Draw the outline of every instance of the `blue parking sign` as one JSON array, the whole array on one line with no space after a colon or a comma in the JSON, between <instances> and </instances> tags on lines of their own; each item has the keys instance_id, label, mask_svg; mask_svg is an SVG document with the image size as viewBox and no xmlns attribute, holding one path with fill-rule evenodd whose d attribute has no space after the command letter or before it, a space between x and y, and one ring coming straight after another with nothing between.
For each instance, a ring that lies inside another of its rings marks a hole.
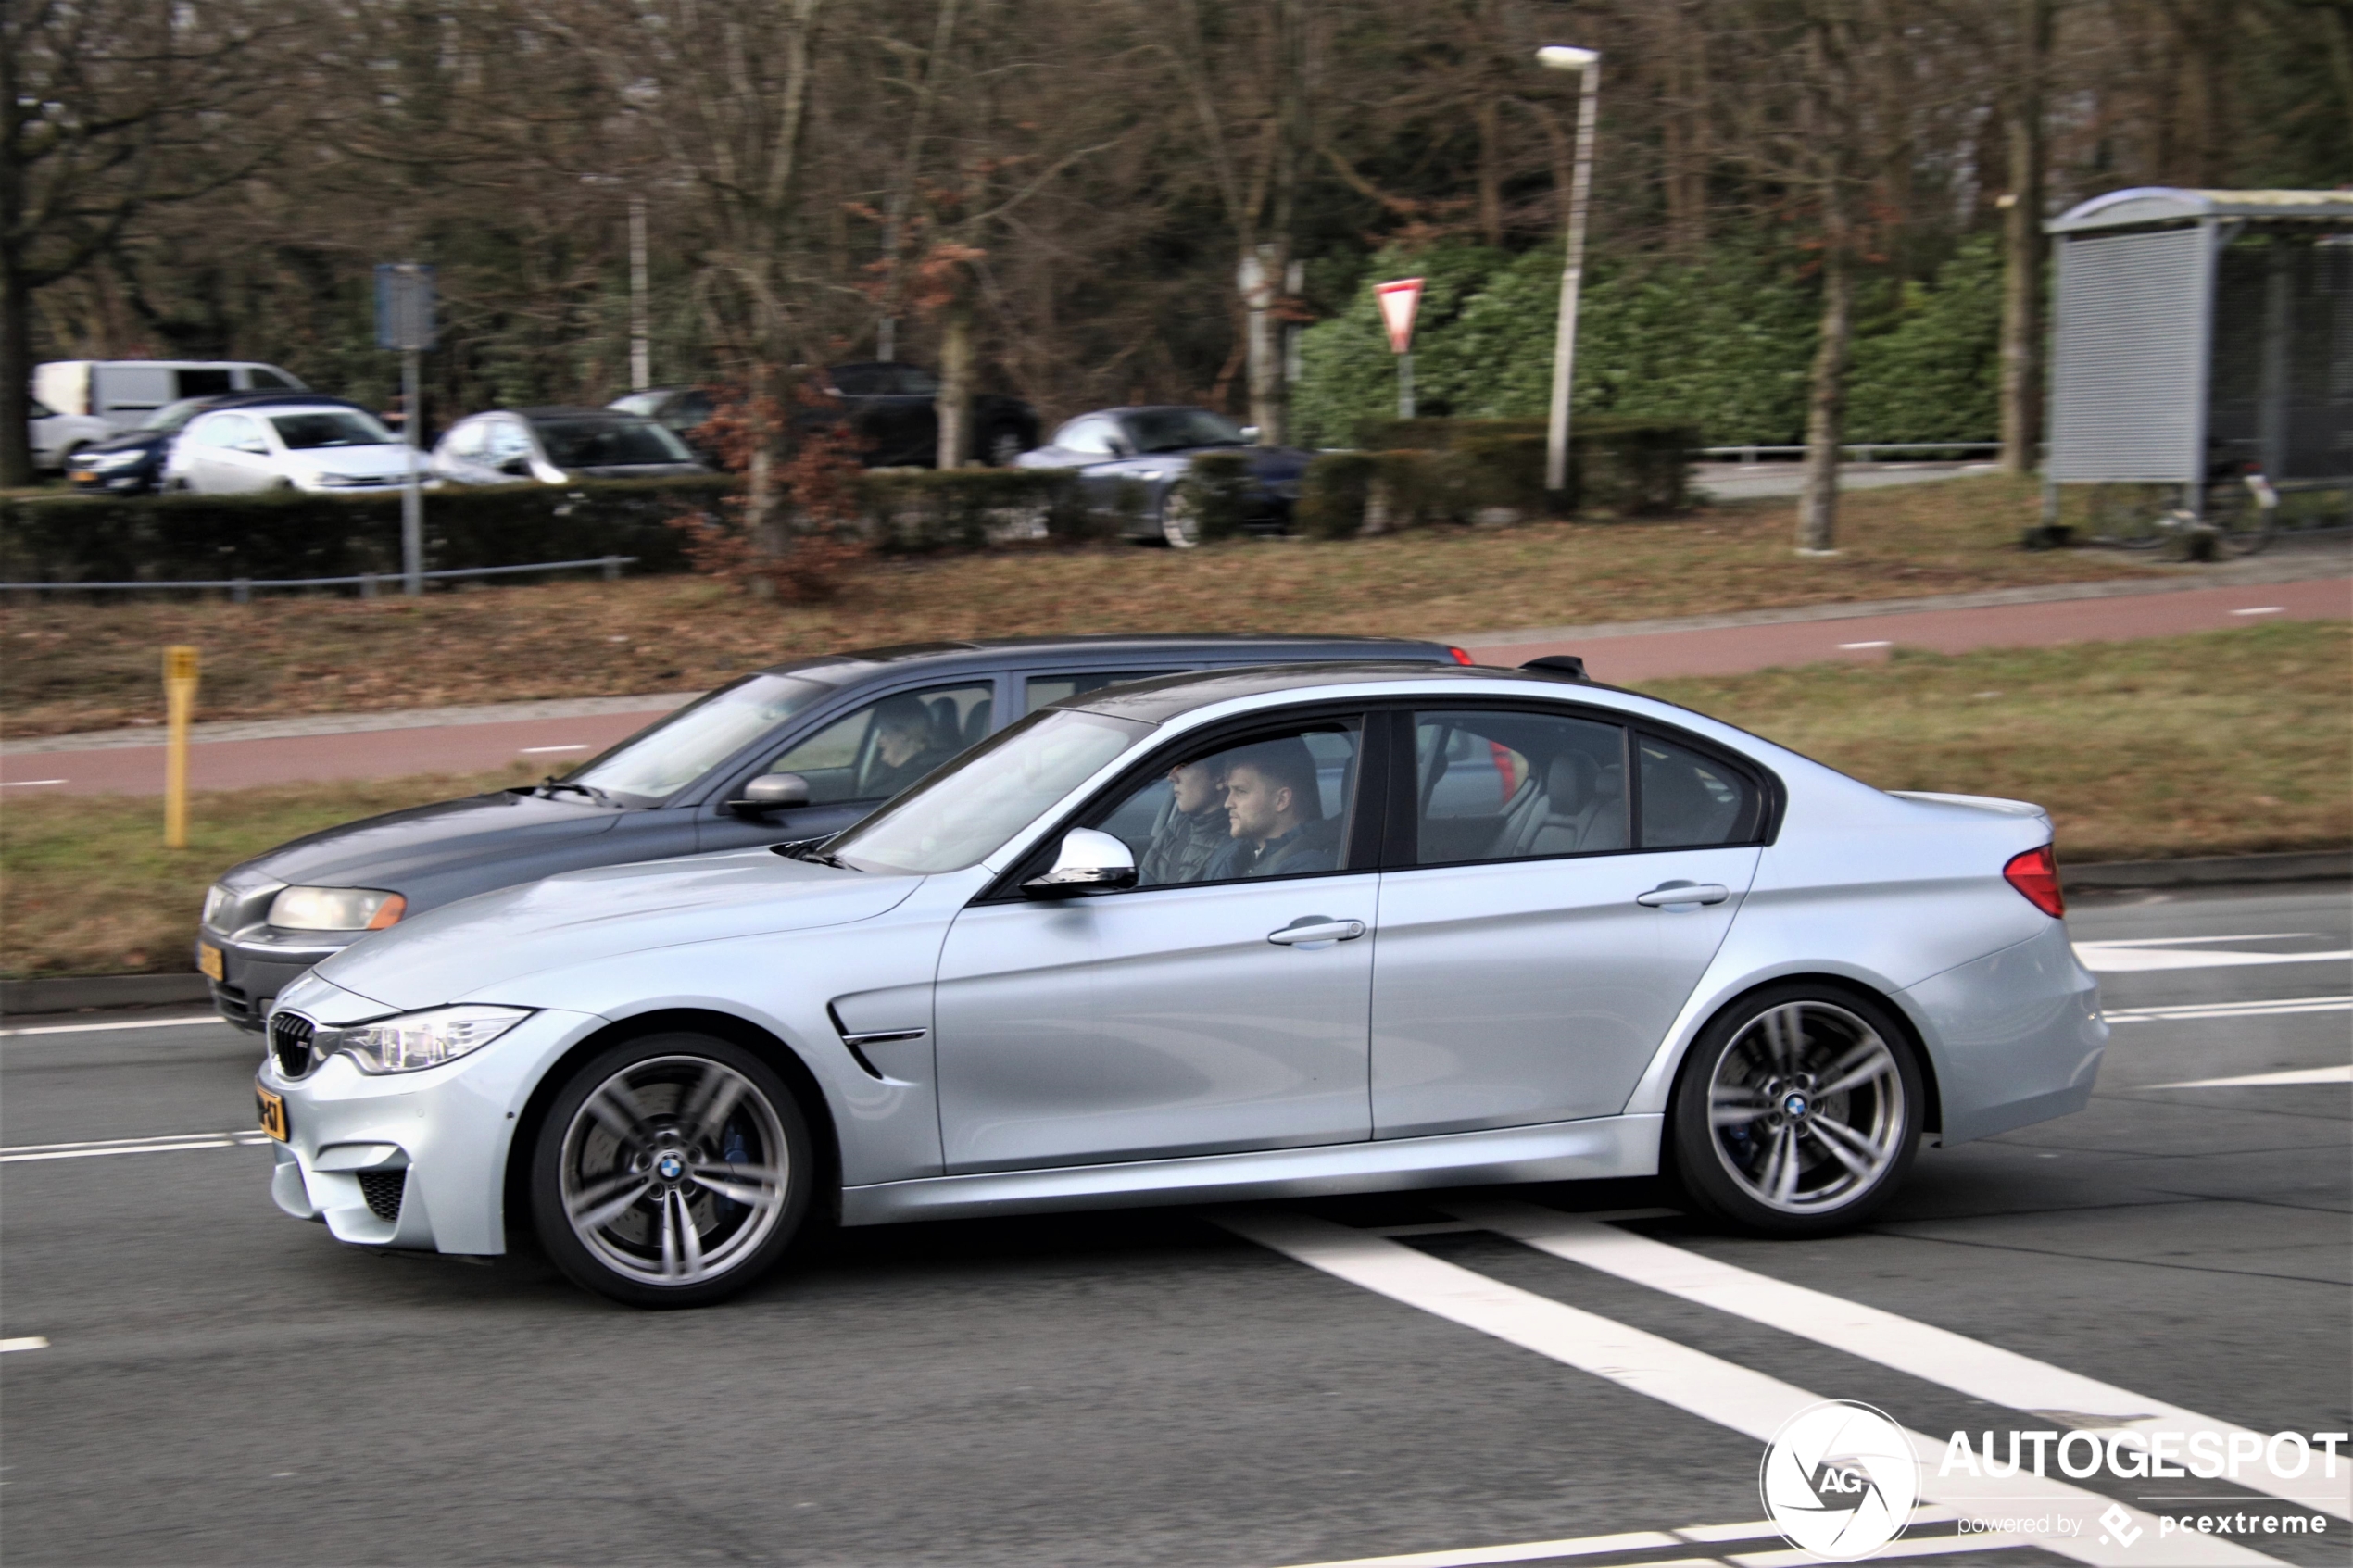
<instances>
[{"instance_id":1,"label":"blue parking sign","mask_svg":"<svg viewBox=\"0 0 2353 1568\"><path fill-rule=\"evenodd\" d=\"M380 348L414 352L434 346L434 269L429 265L411 263L385 263L375 266L375 285L377 340Z\"/></svg>"}]
</instances>

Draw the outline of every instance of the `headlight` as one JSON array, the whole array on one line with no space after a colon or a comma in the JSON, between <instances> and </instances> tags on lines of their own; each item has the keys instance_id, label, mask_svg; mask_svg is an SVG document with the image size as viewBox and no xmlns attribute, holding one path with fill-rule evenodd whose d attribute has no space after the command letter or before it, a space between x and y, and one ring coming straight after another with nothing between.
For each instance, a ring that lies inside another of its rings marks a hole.
<instances>
[{"instance_id":1,"label":"headlight","mask_svg":"<svg viewBox=\"0 0 2353 1568\"><path fill-rule=\"evenodd\" d=\"M136 465L146 454L136 449L104 453L84 453L77 455L72 460L72 467L90 471L109 471Z\"/></svg>"},{"instance_id":2,"label":"headlight","mask_svg":"<svg viewBox=\"0 0 2353 1568\"><path fill-rule=\"evenodd\" d=\"M385 929L399 921L405 909L405 898L397 893L371 889L289 886L277 893L267 918L270 925L290 930L356 931Z\"/></svg>"},{"instance_id":3,"label":"headlight","mask_svg":"<svg viewBox=\"0 0 2353 1568\"><path fill-rule=\"evenodd\" d=\"M203 902L200 922L208 926L211 925L220 910L232 900L233 896L230 890L223 885L217 884L208 889Z\"/></svg>"},{"instance_id":4,"label":"headlight","mask_svg":"<svg viewBox=\"0 0 2353 1568\"><path fill-rule=\"evenodd\" d=\"M487 1005L462 1005L422 1011L341 1028L318 1028L312 1048L321 1057L341 1050L351 1055L364 1073L379 1074L417 1071L444 1064L482 1047L530 1015L534 1010Z\"/></svg>"}]
</instances>

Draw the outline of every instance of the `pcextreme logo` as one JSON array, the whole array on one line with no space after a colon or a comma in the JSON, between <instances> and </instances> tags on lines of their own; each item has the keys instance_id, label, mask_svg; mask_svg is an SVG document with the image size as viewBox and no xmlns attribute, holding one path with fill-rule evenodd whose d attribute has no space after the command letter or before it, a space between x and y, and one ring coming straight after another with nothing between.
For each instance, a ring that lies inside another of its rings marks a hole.
<instances>
[{"instance_id":1,"label":"pcextreme logo","mask_svg":"<svg viewBox=\"0 0 2353 1568\"><path fill-rule=\"evenodd\" d=\"M1768 1516L1792 1546L1823 1558L1850 1562L1872 1555L1900 1535L1919 1498L1920 1481L1918 1462L1904 1430L1882 1411L1854 1400L1820 1402L1799 1411L1783 1424L1766 1449L1760 1468L1760 1495Z\"/></svg>"}]
</instances>

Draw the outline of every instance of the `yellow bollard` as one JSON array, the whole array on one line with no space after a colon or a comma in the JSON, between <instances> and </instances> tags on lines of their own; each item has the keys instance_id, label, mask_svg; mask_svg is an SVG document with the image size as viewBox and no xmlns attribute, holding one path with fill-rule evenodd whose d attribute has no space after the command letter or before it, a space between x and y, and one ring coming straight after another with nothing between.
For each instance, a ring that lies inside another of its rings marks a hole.
<instances>
[{"instance_id":1,"label":"yellow bollard","mask_svg":"<svg viewBox=\"0 0 2353 1568\"><path fill-rule=\"evenodd\" d=\"M165 648L164 671L168 710L167 771L165 803L165 844L170 848L186 847L186 794L188 731L199 673L198 649L194 646L175 645Z\"/></svg>"}]
</instances>

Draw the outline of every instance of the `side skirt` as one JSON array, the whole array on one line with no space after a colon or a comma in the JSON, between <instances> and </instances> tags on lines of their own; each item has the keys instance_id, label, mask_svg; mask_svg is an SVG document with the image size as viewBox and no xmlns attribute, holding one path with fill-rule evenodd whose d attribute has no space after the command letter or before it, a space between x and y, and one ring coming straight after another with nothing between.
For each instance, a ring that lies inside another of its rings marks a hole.
<instances>
[{"instance_id":1,"label":"side skirt","mask_svg":"<svg viewBox=\"0 0 2353 1568\"><path fill-rule=\"evenodd\" d=\"M1647 1113L1429 1136L1233 1154L927 1178L843 1188L840 1223L849 1227L926 1220L1139 1205L1303 1198L1447 1186L1648 1176L1657 1174L1663 1117Z\"/></svg>"}]
</instances>

